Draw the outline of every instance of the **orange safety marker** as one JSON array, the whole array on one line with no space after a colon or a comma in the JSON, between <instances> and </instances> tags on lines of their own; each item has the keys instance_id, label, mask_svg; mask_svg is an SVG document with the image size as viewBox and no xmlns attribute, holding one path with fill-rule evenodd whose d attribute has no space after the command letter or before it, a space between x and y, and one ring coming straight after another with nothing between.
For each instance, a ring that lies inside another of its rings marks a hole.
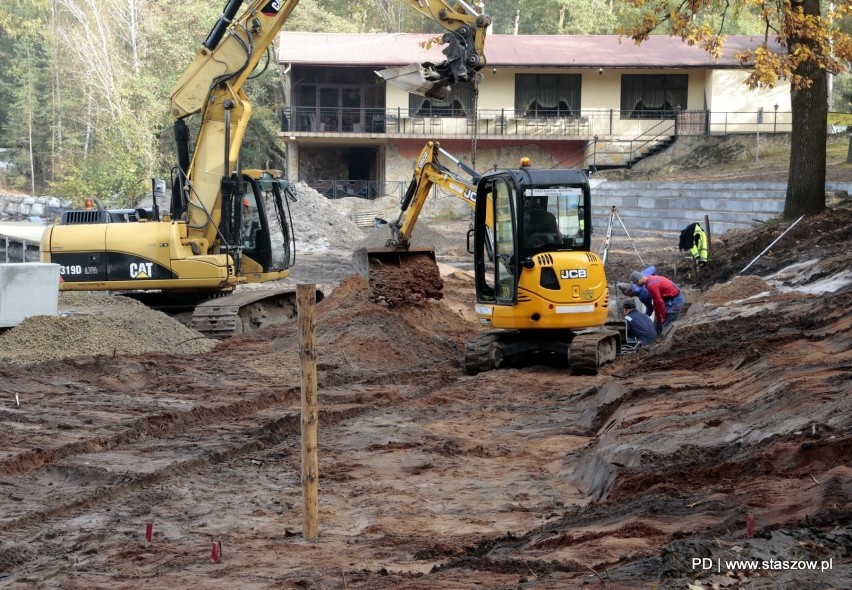
<instances>
[{"instance_id":1,"label":"orange safety marker","mask_svg":"<svg viewBox=\"0 0 852 590\"><path fill-rule=\"evenodd\" d=\"M151 522L147 522L146 525L146 531L145 536L148 543L152 542L153 532L153 523Z\"/></svg>"},{"instance_id":2,"label":"orange safety marker","mask_svg":"<svg viewBox=\"0 0 852 590\"><path fill-rule=\"evenodd\" d=\"M754 529L755 525L753 512L747 515L747 523L746 534L747 538L752 538L754 534Z\"/></svg>"}]
</instances>

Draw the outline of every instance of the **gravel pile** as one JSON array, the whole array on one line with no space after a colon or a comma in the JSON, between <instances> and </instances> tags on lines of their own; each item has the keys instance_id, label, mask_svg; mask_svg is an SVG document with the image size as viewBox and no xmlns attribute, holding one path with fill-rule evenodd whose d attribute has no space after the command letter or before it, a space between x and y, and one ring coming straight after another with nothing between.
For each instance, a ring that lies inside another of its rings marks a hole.
<instances>
[{"instance_id":1,"label":"gravel pile","mask_svg":"<svg viewBox=\"0 0 852 590\"><path fill-rule=\"evenodd\" d=\"M77 356L140 354L154 352L173 354L200 354L210 350L218 343L186 327L176 320L129 298L100 294L64 292L59 295L59 316L36 316L25 319L22 323L0 335L0 362L23 365Z\"/></svg>"},{"instance_id":2,"label":"gravel pile","mask_svg":"<svg viewBox=\"0 0 852 590\"><path fill-rule=\"evenodd\" d=\"M309 187L303 181L293 185L298 202L290 202L290 206L296 242L296 251L301 253L322 252L332 249L350 249L364 238L364 232L349 218L340 212L329 199Z\"/></svg>"}]
</instances>

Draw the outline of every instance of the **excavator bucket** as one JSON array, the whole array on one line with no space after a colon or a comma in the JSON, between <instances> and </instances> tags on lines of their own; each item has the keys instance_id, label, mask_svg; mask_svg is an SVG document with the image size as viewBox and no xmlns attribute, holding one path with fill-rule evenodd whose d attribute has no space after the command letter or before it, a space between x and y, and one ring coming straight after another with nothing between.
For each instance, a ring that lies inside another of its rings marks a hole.
<instances>
[{"instance_id":1,"label":"excavator bucket","mask_svg":"<svg viewBox=\"0 0 852 590\"><path fill-rule=\"evenodd\" d=\"M434 249L425 247L412 247L408 249L381 247L358 247L353 253L353 263L356 272L369 282L373 300L384 302L393 307L409 303L414 303L427 299L442 299L443 282L436 262Z\"/></svg>"},{"instance_id":2,"label":"excavator bucket","mask_svg":"<svg viewBox=\"0 0 852 590\"><path fill-rule=\"evenodd\" d=\"M371 272L386 267L401 267L405 265L405 260L414 257L426 257L431 260L433 265L436 264L434 249L426 247L412 247L405 250L381 246L379 247L365 247L357 248L353 253L353 264L356 272L369 281L371 280Z\"/></svg>"},{"instance_id":3,"label":"excavator bucket","mask_svg":"<svg viewBox=\"0 0 852 590\"><path fill-rule=\"evenodd\" d=\"M391 84L408 92L441 100L447 97L451 89L449 79L441 75L429 63L413 64L398 68L390 68L374 72Z\"/></svg>"}]
</instances>

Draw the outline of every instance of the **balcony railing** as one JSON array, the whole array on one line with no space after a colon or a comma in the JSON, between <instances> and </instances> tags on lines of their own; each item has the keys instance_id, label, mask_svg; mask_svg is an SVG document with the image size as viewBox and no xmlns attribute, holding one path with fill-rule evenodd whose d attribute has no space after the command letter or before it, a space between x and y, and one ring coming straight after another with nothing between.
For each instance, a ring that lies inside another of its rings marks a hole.
<instances>
[{"instance_id":1,"label":"balcony railing","mask_svg":"<svg viewBox=\"0 0 852 590\"><path fill-rule=\"evenodd\" d=\"M716 112L704 110L647 111L585 110L574 113L552 113L526 116L509 109L492 110L482 109L473 114L450 110L440 111L423 111L411 109L289 107L280 112L282 132L300 136L315 136L349 134L364 136L416 136L423 137L470 136L475 132L480 137L532 137L556 139L574 138L588 140L595 136L633 138L645 136L663 122L672 122L671 128L673 135L725 135L735 133L775 133L790 132L792 128L791 112L776 111L738 112Z\"/></svg>"}]
</instances>

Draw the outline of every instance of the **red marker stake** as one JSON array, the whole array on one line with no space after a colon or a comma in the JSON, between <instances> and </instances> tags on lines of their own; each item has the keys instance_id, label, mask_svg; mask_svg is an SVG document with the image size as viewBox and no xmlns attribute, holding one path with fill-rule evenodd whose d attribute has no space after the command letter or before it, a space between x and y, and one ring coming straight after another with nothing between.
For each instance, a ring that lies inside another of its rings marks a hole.
<instances>
[{"instance_id":1,"label":"red marker stake","mask_svg":"<svg viewBox=\"0 0 852 590\"><path fill-rule=\"evenodd\" d=\"M211 557L213 562L218 562L220 557L220 545L218 541L214 541L212 546L212 550Z\"/></svg>"},{"instance_id":2,"label":"red marker stake","mask_svg":"<svg viewBox=\"0 0 852 590\"><path fill-rule=\"evenodd\" d=\"M148 543L152 542L153 530L153 523L151 522L147 522L146 525L146 531L145 536Z\"/></svg>"},{"instance_id":3,"label":"red marker stake","mask_svg":"<svg viewBox=\"0 0 852 590\"><path fill-rule=\"evenodd\" d=\"M754 516L751 512L747 516L747 523L746 534L747 538L752 538L754 534Z\"/></svg>"}]
</instances>

